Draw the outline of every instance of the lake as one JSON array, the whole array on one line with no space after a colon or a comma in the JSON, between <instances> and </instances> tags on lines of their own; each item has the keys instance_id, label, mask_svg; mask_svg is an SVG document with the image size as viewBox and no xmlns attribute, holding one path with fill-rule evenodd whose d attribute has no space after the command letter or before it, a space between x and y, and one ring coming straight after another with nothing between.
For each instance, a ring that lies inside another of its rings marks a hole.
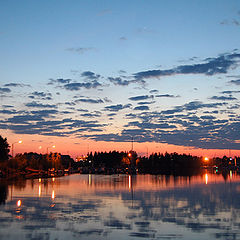
<instances>
[{"instance_id":1,"label":"lake","mask_svg":"<svg viewBox=\"0 0 240 240\"><path fill-rule=\"evenodd\" d=\"M122 175L71 175L58 178L38 179L7 183L0 180L0 239L14 240L19 239L44 240L53 239L62 239L66 240L77 239L124 239L198 239L240 239L240 176L230 171L230 174L223 175L219 174L206 174L190 177L179 177L159 175L138 175L134 176Z\"/></svg>"}]
</instances>

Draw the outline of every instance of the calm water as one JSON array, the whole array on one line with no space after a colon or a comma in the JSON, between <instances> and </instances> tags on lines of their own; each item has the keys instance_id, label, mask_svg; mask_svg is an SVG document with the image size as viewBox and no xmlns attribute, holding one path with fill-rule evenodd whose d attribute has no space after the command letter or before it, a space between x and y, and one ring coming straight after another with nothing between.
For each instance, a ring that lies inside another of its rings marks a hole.
<instances>
[{"instance_id":1,"label":"calm water","mask_svg":"<svg viewBox=\"0 0 240 240\"><path fill-rule=\"evenodd\" d=\"M120 176L114 175L109 176L103 175L73 175L60 178L28 180L11 184L0 182L0 239L32 239L36 240L59 239L69 240L74 239L155 239L240 239L240 177L233 174L227 176L206 174L201 176L191 177L156 176L144 175L130 176L124 175Z\"/></svg>"}]
</instances>

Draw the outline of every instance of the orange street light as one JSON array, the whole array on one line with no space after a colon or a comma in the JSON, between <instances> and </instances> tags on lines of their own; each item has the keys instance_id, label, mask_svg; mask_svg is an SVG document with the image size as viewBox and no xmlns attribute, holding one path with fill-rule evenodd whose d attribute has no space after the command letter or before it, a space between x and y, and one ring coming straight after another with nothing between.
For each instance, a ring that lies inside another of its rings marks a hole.
<instances>
[{"instance_id":1,"label":"orange street light","mask_svg":"<svg viewBox=\"0 0 240 240\"><path fill-rule=\"evenodd\" d=\"M210 158L206 157L205 156L204 161L208 162L210 160L208 159Z\"/></svg>"},{"instance_id":2,"label":"orange street light","mask_svg":"<svg viewBox=\"0 0 240 240\"><path fill-rule=\"evenodd\" d=\"M20 140L17 142L12 143L12 159L14 156L14 144L18 143L21 144L22 142L22 140Z\"/></svg>"}]
</instances>

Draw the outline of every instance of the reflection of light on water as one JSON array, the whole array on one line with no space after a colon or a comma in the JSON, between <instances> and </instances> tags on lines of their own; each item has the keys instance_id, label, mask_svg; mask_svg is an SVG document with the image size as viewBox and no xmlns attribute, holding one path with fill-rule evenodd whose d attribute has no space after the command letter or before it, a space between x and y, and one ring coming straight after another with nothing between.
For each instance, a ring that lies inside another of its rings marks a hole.
<instances>
[{"instance_id":1,"label":"reflection of light on water","mask_svg":"<svg viewBox=\"0 0 240 240\"><path fill-rule=\"evenodd\" d=\"M38 193L40 198L41 196L41 185L39 185L39 192Z\"/></svg>"},{"instance_id":2,"label":"reflection of light on water","mask_svg":"<svg viewBox=\"0 0 240 240\"><path fill-rule=\"evenodd\" d=\"M91 174L89 174L89 185L91 185L91 182L92 178Z\"/></svg>"},{"instance_id":3,"label":"reflection of light on water","mask_svg":"<svg viewBox=\"0 0 240 240\"><path fill-rule=\"evenodd\" d=\"M54 176L52 179L52 182L56 181L55 180Z\"/></svg>"},{"instance_id":4,"label":"reflection of light on water","mask_svg":"<svg viewBox=\"0 0 240 240\"><path fill-rule=\"evenodd\" d=\"M39 183L41 183L41 178L39 178Z\"/></svg>"},{"instance_id":5,"label":"reflection of light on water","mask_svg":"<svg viewBox=\"0 0 240 240\"><path fill-rule=\"evenodd\" d=\"M17 207L20 207L22 203L21 204L21 200L18 200L17 203Z\"/></svg>"},{"instance_id":6,"label":"reflection of light on water","mask_svg":"<svg viewBox=\"0 0 240 240\"><path fill-rule=\"evenodd\" d=\"M230 171L230 179L232 179L232 171Z\"/></svg>"},{"instance_id":7,"label":"reflection of light on water","mask_svg":"<svg viewBox=\"0 0 240 240\"><path fill-rule=\"evenodd\" d=\"M208 184L208 174L206 172L205 177L205 184Z\"/></svg>"},{"instance_id":8,"label":"reflection of light on water","mask_svg":"<svg viewBox=\"0 0 240 240\"><path fill-rule=\"evenodd\" d=\"M131 178L130 174L128 179L129 185L129 189L131 189Z\"/></svg>"},{"instance_id":9,"label":"reflection of light on water","mask_svg":"<svg viewBox=\"0 0 240 240\"><path fill-rule=\"evenodd\" d=\"M55 191L53 189L52 192L51 198L54 200L55 198Z\"/></svg>"}]
</instances>

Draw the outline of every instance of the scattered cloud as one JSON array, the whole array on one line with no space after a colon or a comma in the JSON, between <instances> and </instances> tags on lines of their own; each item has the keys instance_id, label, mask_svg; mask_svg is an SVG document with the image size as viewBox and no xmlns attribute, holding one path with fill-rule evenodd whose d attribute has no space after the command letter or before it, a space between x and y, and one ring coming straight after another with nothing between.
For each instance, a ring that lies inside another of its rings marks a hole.
<instances>
[{"instance_id":1,"label":"scattered cloud","mask_svg":"<svg viewBox=\"0 0 240 240\"><path fill-rule=\"evenodd\" d=\"M39 103L35 101L33 101L24 105L28 107L39 108L57 108L57 105L53 104L45 104Z\"/></svg>"},{"instance_id":2,"label":"scattered cloud","mask_svg":"<svg viewBox=\"0 0 240 240\"><path fill-rule=\"evenodd\" d=\"M0 94L5 93L10 93L12 91L8 88L0 88Z\"/></svg>"},{"instance_id":3,"label":"scattered cloud","mask_svg":"<svg viewBox=\"0 0 240 240\"><path fill-rule=\"evenodd\" d=\"M31 87L31 85L25 84L21 84L23 83L19 84L21 83L10 83L3 85L6 87Z\"/></svg>"},{"instance_id":4,"label":"scattered cloud","mask_svg":"<svg viewBox=\"0 0 240 240\"><path fill-rule=\"evenodd\" d=\"M127 39L127 38L123 36L119 38L119 40L124 41L128 40Z\"/></svg>"},{"instance_id":5,"label":"scattered cloud","mask_svg":"<svg viewBox=\"0 0 240 240\"><path fill-rule=\"evenodd\" d=\"M135 110L141 110L142 111L149 110L149 107L147 106L138 106L133 109Z\"/></svg>"},{"instance_id":6,"label":"scattered cloud","mask_svg":"<svg viewBox=\"0 0 240 240\"><path fill-rule=\"evenodd\" d=\"M118 105L113 105L107 106L103 109L110 111L117 112L124 109L129 108L133 105L129 104L123 105L121 104L116 104Z\"/></svg>"},{"instance_id":7,"label":"scattered cloud","mask_svg":"<svg viewBox=\"0 0 240 240\"><path fill-rule=\"evenodd\" d=\"M229 81L229 83L237 85L240 85L240 79L236 80L233 80Z\"/></svg>"},{"instance_id":8,"label":"scattered cloud","mask_svg":"<svg viewBox=\"0 0 240 240\"><path fill-rule=\"evenodd\" d=\"M150 70L146 71L138 72L133 75L135 79L159 78L165 76L170 76L178 74L202 74L211 76L211 75L227 73L229 69L236 66L240 59L240 54L236 53L228 53L230 54L221 55L215 58L208 58L204 60L204 63L195 64L189 65L181 65L177 67L171 69L163 70Z\"/></svg>"},{"instance_id":9,"label":"scattered cloud","mask_svg":"<svg viewBox=\"0 0 240 240\"><path fill-rule=\"evenodd\" d=\"M52 95L51 93L47 93L35 91L36 92L34 92L29 96L28 97L32 99L36 99L47 100L52 100Z\"/></svg>"},{"instance_id":10,"label":"scattered cloud","mask_svg":"<svg viewBox=\"0 0 240 240\"><path fill-rule=\"evenodd\" d=\"M215 100L219 100L226 101L237 100L237 98L233 97L231 95L229 96L214 96L208 99Z\"/></svg>"},{"instance_id":11,"label":"scattered cloud","mask_svg":"<svg viewBox=\"0 0 240 240\"><path fill-rule=\"evenodd\" d=\"M83 54L90 51L94 51L97 49L93 47L80 47L76 48L72 47L73 48L67 48L66 51L74 52L79 54Z\"/></svg>"},{"instance_id":12,"label":"scattered cloud","mask_svg":"<svg viewBox=\"0 0 240 240\"><path fill-rule=\"evenodd\" d=\"M140 96L130 97L129 100L134 101L140 101L149 99L153 99L155 97L152 95L148 96L150 95L142 95Z\"/></svg>"},{"instance_id":13,"label":"scattered cloud","mask_svg":"<svg viewBox=\"0 0 240 240\"><path fill-rule=\"evenodd\" d=\"M155 95L155 97L162 98L175 98L180 97L178 94L178 96L167 94L162 94L160 95Z\"/></svg>"},{"instance_id":14,"label":"scattered cloud","mask_svg":"<svg viewBox=\"0 0 240 240\"><path fill-rule=\"evenodd\" d=\"M63 85L63 88L70 91L77 91L81 89L82 88L90 89L92 88L96 88L100 86L101 86L103 85L96 80L89 82L78 83L76 82L74 83L70 83Z\"/></svg>"},{"instance_id":15,"label":"scattered cloud","mask_svg":"<svg viewBox=\"0 0 240 240\"><path fill-rule=\"evenodd\" d=\"M76 103L81 102L95 104L103 103L105 102L101 99L95 99L85 98L82 98L75 100Z\"/></svg>"}]
</instances>

